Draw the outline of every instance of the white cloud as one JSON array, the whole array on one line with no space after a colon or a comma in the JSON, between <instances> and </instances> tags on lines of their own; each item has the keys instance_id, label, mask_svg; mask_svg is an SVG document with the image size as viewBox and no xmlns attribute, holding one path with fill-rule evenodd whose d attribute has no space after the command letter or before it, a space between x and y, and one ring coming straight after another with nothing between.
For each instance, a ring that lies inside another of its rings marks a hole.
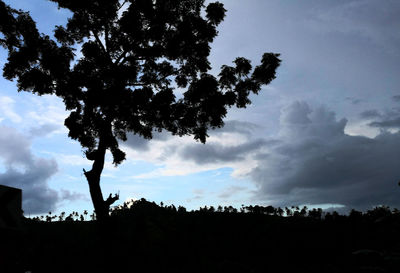
<instances>
[{"instance_id":1,"label":"white cloud","mask_svg":"<svg viewBox=\"0 0 400 273\"><path fill-rule=\"evenodd\" d=\"M147 179L164 176L180 176L228 167L232 167L234 170L232 175L236 177L241 177L250 171L254 162L253 155L265 146L265 140L253 139L249 133L254 125L250 124L233 122L227 122L227 128L213 131L210 132L210 137L205 144L198 143L191 137L183 137L173 136L160 138L158 137L152 140L143 140L142 148L146 146L146 149L136 149L138 141L135 141L133 145L131 140L123 144L124 149L127 153L127 159L138 159L153 163L160 167L150 172L133 176L133 178L140 179Z\"/></svg>"},{"instance_id":2,"label":"white cloud","mask_svg":"<svg viewBox=\"0 0 400 273\"><path fill-rule=\"evenodd\" d=\"M22 120L21 116L16 113L14 109L15 100L10 97L4 96L0 96L0 114L2 115L1 120L8 119L12 121L14 123L18 123L22 122Z\"/></svg>"}]
</instances>

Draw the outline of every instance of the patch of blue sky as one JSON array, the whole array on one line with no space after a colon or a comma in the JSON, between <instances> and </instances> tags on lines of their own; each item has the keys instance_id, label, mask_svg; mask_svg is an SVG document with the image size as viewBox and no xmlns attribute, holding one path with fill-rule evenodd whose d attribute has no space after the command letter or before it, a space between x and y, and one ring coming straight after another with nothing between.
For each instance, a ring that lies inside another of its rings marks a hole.
<instances>
[{"instance_id":1,"label":"patch of blue sky","mask_svg":"<svg viewBox=\"0 0 400 273\"><path fill-rule=\"evenodd\" d=\"M59 9L57 4L49 1L37 0L5 0L4 2L12 7L16 9L20 9L24 11L28 11L37 25L39 32L52 36L54 27L56 25L65 25L67 22L67 18L72 15L70 12L64 9Z\"/></svg>"},{"instance_id":2,"label":"patch of blue sky","mask_svg":"<svg viewBox=\"0 0 400 273\"><path fill-rule=\"evenodd\" d=\"M56 134L49 136L43 136L35 138L32 144L32 148L37 156L49 158L53 158L57 160L57 156L64 159L69 156L80 157L85 160L82 149L79 143L69 138L66 133L59 133L61 134Z\"/></svg>"},{"instance_id":3,"label":"patch of blue sky","mask_svg":"<svg viewBox=\"0 0 400 273\"><path fill-rule=\"evenodd\" d=\"M162 176L155 178L143 179L133 178L128 181L113 183L112 178L107 177L103 178L103 192L120 192L120 196L121 202L131 198L136 199L145 198L158 203L162 202L166 204L182 205L188 209L197 209L201 206L217 206L226 202L220 197L220 193L235 186L244 182L242 181L239 182L231 177L233 168L223 168L219 169L199 172L183 176ZM243 194L238 191L235 197ZM124 172L124 167L117 173ZM151 169L151 164L147 164L149 169ZM236 198L227 198L233 200ZM136 167L131 170L135 171ZM242 199L239 203L244 201Z\"/></svg>"},{"instance_id":4,"label":"patch of blue sky","mask_svg":"<svg viewBox=\"0 0 400 273\"><path fill-rule=\"evenodd\" d=\"M0 174L5 173L7 169L6 168L3 162L0 160Z\"/></svg>"}]
</instances>

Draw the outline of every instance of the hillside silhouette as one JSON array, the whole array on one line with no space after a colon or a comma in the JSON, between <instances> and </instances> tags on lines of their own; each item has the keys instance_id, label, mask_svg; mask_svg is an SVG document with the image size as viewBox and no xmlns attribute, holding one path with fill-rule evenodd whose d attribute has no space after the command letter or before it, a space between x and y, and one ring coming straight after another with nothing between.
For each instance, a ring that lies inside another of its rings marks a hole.
<instances>
[{"instance_id":1,"label":"hillside silhouette","mask_svg":"<svg viewBox=\"0 0 400 273\"><path fill-rule=\"evenodd\" d=\"M349 215L341 215L336 212L325 213L320 209L311 209L294 207L281 209L268 206L244 206L239 210L232 207L205 207L195 211L186 211L185 207L166 206L141 199L114 209L106 223L99 225L98 221L90 220L89 214L51 215L41 218L25 219L21 231L4 231L3 249L7 246L9 251L2 253L2 272L201 272L397 272L400 265L400 211L383 206L364 212L352 210Z\"/></svg>"}]
</instances>

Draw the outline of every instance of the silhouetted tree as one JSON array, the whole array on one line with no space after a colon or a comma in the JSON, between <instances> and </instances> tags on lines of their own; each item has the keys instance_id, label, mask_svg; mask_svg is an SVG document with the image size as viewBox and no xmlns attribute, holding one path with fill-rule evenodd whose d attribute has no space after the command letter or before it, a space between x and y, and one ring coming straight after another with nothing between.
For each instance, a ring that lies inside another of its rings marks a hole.
<instances>
[{"instance_id":1,"label":"silhouetted tree","mask_svg":"<svg viewBox=\"0 0 400 273\"><path fill-rule=\"evenodd\" d=\"M99 0L86 1L64 0L50 0L73 13L66 26L55 26L54 39L47 35L39 33L35 23L27 13L10 8L0 0L0 44L8 50L8 59L3 70L4 78L11 80L16 79L18 89L40 95L53 94L62 98L70 115L64 122L69 131L69 137L80 142L87 159L93 162L91 170L83 170L88 182L92 201L99 221L109 215L109 206L119 198L111 195L104 201L100 185L100 179L107 149L111 152L116 167L126 158L119 146L120 141L126 141L128 131L151 140L154 130L166 130L177 136L192 135L195 139L205 143L209 129L221 128L228 109L233 106L244 108L251 103L248 95L258 93L263 85L271 82L280 63L279 54L266 53L262 56L261 63L253 69L250 61L244 58L236 58L233 66L223 65L218 78L208 73L211 68L208 58L210 51L210 44L217 35L216 27L223 21L226 11L221 3L217 2L204 5L204 0ZM176 97L174 88L184 89L183 96Z\"/></svg>"},{"instance_id":2,"label":"silhouetted tree","mask_svg":"<svg viewBox=\"0 0 400 273\"><path fill-rule=\"evenodd\" d=\"M313 208L313 209L308 211L308 216L317 220L321 220L322 216L322 212L323 212L321 208Z\"/></svg>"},{"instance_id":3,"label":"silhouetted tree","mask_svg":"<svg viewBox=\"0 0 400 273\"><path fill-rule=\"evenodd\" d=\"M276 213L276 209L272 206L268 206L264 208L266 214L271 215Z\"/></svg>"},{"instance_id":4,"label":"silhouetted tree","mask_svg":"<svg viewBox=\"0 0 400 273\"><path fill-rule=\"evenodd\" d=\"M277 215L282 216L284 214L284 210L282 208L278 207L276 211Z\"/></svg>"},{"instance_id":5,"label":"silhouetted tree","mask_svg":"<svg viewBox=\"0 0 400 273\"><path fill-rule=\"evenodd\" d=\"M292 216L292 211L289 207L285 207L285 210L286 216Z\"/></svg>"}]
</instances>

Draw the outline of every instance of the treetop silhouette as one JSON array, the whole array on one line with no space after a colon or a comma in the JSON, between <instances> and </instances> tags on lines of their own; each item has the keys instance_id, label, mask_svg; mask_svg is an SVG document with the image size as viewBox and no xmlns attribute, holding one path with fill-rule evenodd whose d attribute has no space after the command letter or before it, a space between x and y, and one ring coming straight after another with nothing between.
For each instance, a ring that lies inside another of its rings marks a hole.
<instances>
[{"instance_id":1,"label":"treetop silhouette","mask_svg":"<svg viewBox=\"0 0 400 273\"><path fill-rule=\"evenodd\" d=\"M210 44L217 35L217 26L223 21L226 11L221 3L217 2L204 5L204 0L80 0L50 0L73 13L66 26L55 26L53 38L38 31L29 13L13 9L0 0L0 43L8 52L8 58L3 70L3 76L10 81L16 79L19 91L28 91L38 95L53 94L63 99L66 108L71 113L64 123L69 130L69 137L78 141L84 149L86 157L93 162L92 169L84 172L88 182L93 203L98 219L105 219L108 215L110 205L118 199L117 195L103 199L100 184L100 178L104 165L106 151L110 150L115 166L125 160L125 153L119 148L119 142L127 140L127 133L137 134L150 140L154 131L166 130L177 136L191 135L197 140L205 144L209 129L222 128L229 107L244 108L251 103L248 95L258 93L262 86L271 82L280 63L279 54L265 53L261 59L261 63L253 69L250 61L244 58L236 58L231 66L223 65L217 77L208 73L211 68L208 58L210 51ZM185 90L182 97L173 92L178 88Z\"/></svg>"}]
</instances>

